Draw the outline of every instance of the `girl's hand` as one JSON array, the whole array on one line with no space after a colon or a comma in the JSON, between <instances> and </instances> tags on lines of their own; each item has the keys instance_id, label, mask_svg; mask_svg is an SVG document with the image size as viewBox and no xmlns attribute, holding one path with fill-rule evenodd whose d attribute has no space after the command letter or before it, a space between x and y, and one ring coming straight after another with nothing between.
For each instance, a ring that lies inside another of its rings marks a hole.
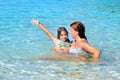
<instances>
[{"instance_id":1,"label":"girl's hand","mask_svg":"<svg viewBox=\"0 0 120 80\"><path fill-rule=\"evenodd\" d=\"M33 23L31 24L39 25L40 24L39 20L32 19L34 20L30 21Z\"/></svg>"},{"instance_id":2,"label":"girl's hand","mask_svg":"<svg viewBox=\"0 0 120 80\"><path fill-rule=\"evenodd\" d=\"M59 50L64 53L68 53L69 52L69 48L67 47L59 47Z\"/></svg>"}]
</instances>

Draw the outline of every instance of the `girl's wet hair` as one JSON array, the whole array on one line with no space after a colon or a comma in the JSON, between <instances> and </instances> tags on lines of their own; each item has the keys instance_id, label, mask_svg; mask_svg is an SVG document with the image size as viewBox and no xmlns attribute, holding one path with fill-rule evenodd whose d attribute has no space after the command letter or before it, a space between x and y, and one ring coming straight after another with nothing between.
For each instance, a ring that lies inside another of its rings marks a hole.
<instances>
[{"instance_id":1,"label":"girl's wet hair","mask_svg":"<svg viewBox=\"0 0 120 80\"><path fill-rule=\"evenodd\" d=\"M65 27L59 27L59 29L57 31L57 38L60 39L60 35L62 31L65 31L68 37L68 32ZM68 40L67 38L66 42L70 42L69 38Z\"/></svg>"},{"instance_id":2,"label":"girl's wet hair","mask_svg":"<svg viewBox=\"0 0 120 80\"><path fill-rule=\"evenodd\" d=\"M79 33L80 38L85 38L87 40L86 36L85 35L85 28L82 22L78 21L73 22L71 25L70 23L70 27L71 27L76 31Z\"/></svg>"}]
</instances>

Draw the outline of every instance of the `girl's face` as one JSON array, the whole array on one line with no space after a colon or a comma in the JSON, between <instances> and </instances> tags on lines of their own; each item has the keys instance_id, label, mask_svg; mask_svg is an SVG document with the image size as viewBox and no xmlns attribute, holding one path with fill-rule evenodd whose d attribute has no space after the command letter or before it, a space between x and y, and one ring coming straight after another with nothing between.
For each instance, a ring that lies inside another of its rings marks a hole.
<instances>
[{"instance_id":1,"label":"girl's face","mask_svg":"<svg viewBox=\"0 0 120 80\"><path fill-rule=\"evenodd\" d=\"M60 38L61 41L66 41L68 38L67 33L65 31L61 31Z\"/></svg>"},{"instance_id":2,"label":"girl's face","mask_svg":"<svg viewBox=\"0 0 120 80\"><path fill-rule=\"evenodd\" d=\"M74 39L78 33L79 32L75 31L71 26L70 29L70 34L71 34Z\"/></svg>"}]
</instances>

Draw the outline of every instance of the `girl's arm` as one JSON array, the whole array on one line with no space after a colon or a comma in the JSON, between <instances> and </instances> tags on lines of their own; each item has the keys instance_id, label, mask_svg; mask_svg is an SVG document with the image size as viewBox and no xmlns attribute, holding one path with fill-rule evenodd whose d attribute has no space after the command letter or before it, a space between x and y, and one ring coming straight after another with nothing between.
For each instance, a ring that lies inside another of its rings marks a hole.
<instances>
[{"instance_id":1,"label":"girl's arm","mask_svg":"<svg viewBox=\"0 0 120 80\"><path fill-rule=\"evenodd\" d=\"M52 33L42 24L37 20L32 20L32 23L39 26L48 36L53 42L55 39L56 39Z\"/></svg>"}]
</instances>

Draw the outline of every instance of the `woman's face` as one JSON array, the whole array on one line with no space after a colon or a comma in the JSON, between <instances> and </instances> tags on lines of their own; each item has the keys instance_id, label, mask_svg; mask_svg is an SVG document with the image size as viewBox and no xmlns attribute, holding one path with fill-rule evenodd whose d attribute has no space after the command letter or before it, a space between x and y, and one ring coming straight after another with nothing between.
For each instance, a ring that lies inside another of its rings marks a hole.
<instances>
[{"instance_id":1,"label":"woman's face","mask_svg":"<svg viewBox=\"0 0 120 80\"><path fill-rule=\"evenodd\" d=\"M71 34L74 39L78 33L79 32L75 31L71 26L70 29L70 34Z\"/></svg>"},{"instance_id":2,"label":"woman's face","mask_svg":"<svg viewBox=\"0 0 120 80\"><path fill-rule=\"evenodd\" d=\"M61 41L66 41L68 38L67 33L65 31L61 31L60 38Z\"/></svg>"}]
</instances>

